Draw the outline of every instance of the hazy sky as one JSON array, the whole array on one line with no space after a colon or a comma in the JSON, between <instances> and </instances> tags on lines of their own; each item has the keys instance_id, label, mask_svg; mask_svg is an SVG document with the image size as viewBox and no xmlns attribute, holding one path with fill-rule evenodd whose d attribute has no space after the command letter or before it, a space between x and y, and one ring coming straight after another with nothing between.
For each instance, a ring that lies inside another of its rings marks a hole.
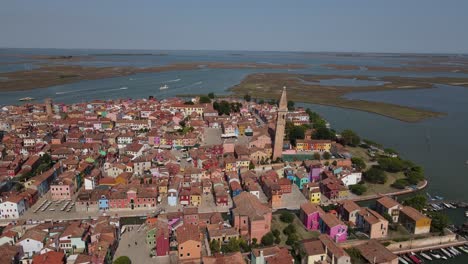
<instances>
[{"instance_id":1,"label":"hazy sky","mask_svg":"<svg viewBox=\"0 0 468 264\"><path fill-rule=\"evenodd\" d=\"M128 49L250 50L319 51L417 52L435 52L468 53L468 0L462 0L316 0L295 1L291 0L212 0L137 1L133 0L29 0L2 0L0 4L0 47L37 48L105 48Z\"/></svg>"}]
</instances>

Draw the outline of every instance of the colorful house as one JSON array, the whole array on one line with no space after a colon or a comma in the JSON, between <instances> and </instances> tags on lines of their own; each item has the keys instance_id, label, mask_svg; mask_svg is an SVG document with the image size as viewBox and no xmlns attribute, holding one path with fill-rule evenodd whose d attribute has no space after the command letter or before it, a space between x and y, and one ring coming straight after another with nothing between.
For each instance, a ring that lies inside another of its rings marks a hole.
<instances>
[{"instance_id":1,"label":"colorful house","mask_svg":"<svg viewBox=\"0 0 468 264\"><path fill-rule=\"evenodd\" d=\"M307 230L318 230L319 228L320 216L321 215L325 214L321 207L315 204L307 203L305 203L301 205L300 209L300 213L299 217L301 221L304 225Z\"/></svg>"},{"instance_id":2,"label":"colorful house","mask_svg":"<svg viewBox=\"0 0 468 264\"><path fill-rule=\"evenodd\" d=\"M298 186L300 190L302 190L304 185L308 183L309 183L309 177L305 171L298 170L295 174L294 177L293 182Z\"/></svg>"},{"instance_id":3,"label":"colorful house","mask_svg":"<svg viewBox=\"0 0 468 264\"><path fill-rule=\"evenodd\" d=\"M195 261L200 262L201 256L201 241L198 226L194 225L187 225L185 224L176 229L176 238L178 243L178 247L179 261Z\"/></svg>"},{"instance_id":4,"label":"colorful house","mask_svg":"<svg viewBox=\"0 0 468 264\"><path fill-rule=\"evenodd\" d=\"M400 210L399 221L409 232L416 235L419 234L426 234L430 232L431 219L412 207L408 206L405 206Z\"/></svg>"},{"instance_id":5,"label":"colorful house","mask_svg":"<svg viewBox=\"0 0 468 264\"><path fill-rule=\"evenodd\" d=\"M399 214L402 207L402 205L397 202L389 197L388 196L384 196L376 201L376 211L383 215L383 214L387 214L391 216L394 223L397 223L399 219Z\"/></svg>"},{"instance_id":6,"label":"colorful house","mask_svg":"<svg viewBox=\"0 0 468 264\"><path fill-rule=\"evenodd\" d=\"M357 228L368 234L371 239L377 239L382 238L387 236L388 228L388 221L382 216L373 210L368 208L362 208L357 215L356 224Z\"/></svg>"},{"instance_id":7,"label":"colorful house","mask_svg":"<svg viewBox=\"0 0 468 264\"><path fill-rule=\"evenodd\" d=\"M319 229L322 234L326 234L330 236L330 238L336 242L341 242L346 241L347 237L347 226L335 216L334 215L329 213L326 213L320 216L319 225Z\"/></svg>"}]
</instances>

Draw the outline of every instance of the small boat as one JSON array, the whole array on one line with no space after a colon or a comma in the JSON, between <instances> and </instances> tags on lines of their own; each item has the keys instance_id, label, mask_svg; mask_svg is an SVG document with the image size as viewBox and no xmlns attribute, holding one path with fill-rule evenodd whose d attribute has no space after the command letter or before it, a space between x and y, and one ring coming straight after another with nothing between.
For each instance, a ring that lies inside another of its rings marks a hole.
<instances>
[{"instance_id":1,"label":"small boat","mask_svg":"<svg viewBox=\"0 0 468 264\"><path fill-rule=\"evenodd\" d=\"M453 255L453 256L457 256L458 255L455 251L448 247L448 248L445 249Z\"/></svg>"},{"instance_id":2,"label":"small boat","mask_svg":"<svg viewBox=\"0 0 468 264\"><path fill-rule=\"evenodd\" d=\"M423 263L421 259L419 259L414 253L410 253L412 254L409 254L409 257L413 263L418 264L419 264Z\"/></svg>"},{"instance_id":3,"label":"small boat","mask_svg":"<svg viewBox=\"0 0 468 264\"><path fill-rule=\"evenodd\" d=\"M399 257L399 262L403 264L412 264L406 261L406 260L401 257Z\"/></svg>"},{"instance_id":4,"label":"small boat","mask_svg":"<svg viewBox=\"0 0 468 264\"><path fill-rule=\"evenodd\" d=\"M443 200L444 198L440 196L436 196L438 195L434 196L437 200Z\"/></svg>"},{"instance_id":5,"label":"small boat","mask_svg":"<svg viewBox=\"0 0 468 264\"><path fill-rule=\"evenodd\" d=\"M405 261L411 264L413 263L409 257L405 255L400 256L405 260L407 260Z\"/></svg>"},{"instance_id":6,"label":"small boat","mask_svg":"<svg viewBox=\"0 0 468 264\"><path fill-rule=\"evenodd\" d=\"M442 256L437 253L432 251L431 250L430 255L436 259L440 259L441 257Z\"/></svg>"},{"instance_id":7,"label":"small boat","mask_svg":"<svg viewBox=\"0 0 468 264\"><path fill-rule=\"evenodd\" d=\"M158 89L162 90L165 90L169 88L170 87L166 84L162 86Z\"/></svg>"},{"instance_id":8,"label":"small boat","mask_svg":"<svg viewBox=\"0 0 468 264\"><path fill-rule=\"evenodd\" d=\"M463 251L463 252L468 254L468 249L465 248L461 246L459 248L458 246L459 250Z\"/></svg>"},{"instance_id":9,"label":"small boat","mask_svg":"<svg viewBox=\"0 0 468 264\"><path fill-rule=\"evenodd\" d=\"M23 97L25 98L20 98L19 101L30 101L35 100L35 98L29 97Z\"/></svg>"},{"instance_id":10,"label":"small boat","mask_svg":"<svg viewBox=\"0 0 468 264\"><path fill-rule=\"evenodd\" d=\"M452 247L449 248L456 253L458 255L462 254L461 253L461 252L457 250L457 249L452 246Z\"/></svg>"},{"instance_id":11,"label":"small boat","mask_svg":"<svg viewBox=\"0 0 468 264\"><path fill-rule=\"evenodd\" d=\"M468 211L465 211L465 216L468 217Z\"/></svg>"},{"instance_id":12,"label":"small boat","mask_svg":"<svg viewBox=\"0 0 468 264\"><path fill-rule=\"evenodd\" d=\"M424 258L427 260L430 260L431 262L432 259L429 255L423 252L418 253Z\"/></svg>"},{"instance_id":13,"label":"small boat","mask_svg":"<svg viewBox=\"0 0 468 264\"><path fill-rule=\"evenodd\" d=\"M447 251L447 250L443 248L439 249L448 257L451 258L452 256L452 254Z\"/></svg>"}]
</instances>

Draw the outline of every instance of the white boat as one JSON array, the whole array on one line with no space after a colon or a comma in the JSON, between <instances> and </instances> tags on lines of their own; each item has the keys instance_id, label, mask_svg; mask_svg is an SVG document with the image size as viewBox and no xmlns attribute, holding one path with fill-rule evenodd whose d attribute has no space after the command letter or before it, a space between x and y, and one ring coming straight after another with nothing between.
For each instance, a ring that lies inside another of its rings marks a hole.
<instances>
[{"instance_id":1,"label":"white boat","mask_svg":"<svg viewBox=\"0 0 468 264\"><path fill-rule=\"evenodd\" d=\"M468 211L465 211L465 216L468 217Z\"/></svg>"},{"instance_id":2,"label":"white boat","mask_svg":"<svg viewBox=\"0 0 468 264\"><path fill-rule=\"evenodd\" d=\"M450 257L448 258L452 257L452 254L450 253L448 253L450 252L443 248L439 249L448 257Z\"/></svg>"},{"instance_id":3,"label":"white boat","mask_svg":"<svg viewBox=\"0 0 468 264\"><path fill-rule=\"evenodd\" d=\"M463 252L468 254L468 250L461 246L457 248L459 248L459 250L463 251Z\"/></svg>"},{"instance_id":4,"label":"white boat","mask_svg":"<svg viewBox=\"0 0 468 264\"><path fill-rule=\"evenodd\" d=\"M30 101L35 100L35 98L29 97L23 97L25 98L20 98L19 101Z\"/></svg>"},{"instance_id":5,"label":"white boat","mask_svg":"<svg viewBox=\"0 0 468 264\"><path fill-rule=\"evenodd\" d=\"M441 257L442 256L437 253L431 251L430 254L430 255L436 259L440 259Z\"/></svg>"},{"instance_id":6,"label":"white boat","mask_svg":"<svg viewBox=\"0 0 468 264\"><path fill-rule=\"evenodd\" d=\"M403 264L411 264L409 263L401 257L399 257L399 262Z\"/></svg>"},{"instance_id":7,"label":"white boat","mask_svg":"<svg viewBox=\"0 0 468 264\"><path fill-rule=\"evenodd\" d=\"M165 90L169 88L170 87L166 84L162 86L158 89L162 90Z\"/></svg>"},{"instance_id":8,"label":"white boat","mask_svg":"<svg viewBox=\"0 0 468 264\"><path fill-rule=\"evenodd\" d=\"M427 254L423 252L420 252L420 255L424 258L428 260L432 260L432 258Z\"/></svg>"}]
</instances>

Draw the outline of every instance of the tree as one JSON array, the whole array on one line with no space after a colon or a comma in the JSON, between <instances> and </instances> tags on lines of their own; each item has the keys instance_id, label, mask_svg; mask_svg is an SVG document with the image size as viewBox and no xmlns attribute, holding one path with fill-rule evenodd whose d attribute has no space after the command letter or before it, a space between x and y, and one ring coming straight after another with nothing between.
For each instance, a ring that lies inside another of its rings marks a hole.
<instances>
[{"instance_id":1,"label":"tree","mask_svg":"<svg viewBox=\"0 0 468 264\"><path fill-rule=\"evenodd\" d=\"M384 171L374 166L372 167L364 173L364 179L369 182L374 183L383 184L386 182L387 178L387 176Z\"/></svg>"},{"instance_id":2,"label":"tree","mask_svg":"<svg viewBox=\"0 0 468 264\"><path fill-rule=\"evenodd\" d=\"M337 166L337 164L338 164L336 160L335 159L332 163L333 166Z\"/></svg>"},{"instance_id":3,"label":"tree","mask_svg":"<svg viewBox=\"0 0 468 264\"><path fill-rule=\"evenodd\" d=\"M397 172L405 170L411 168L413 164L409 161L405 161L399 158L387 157L379 157L378 161L380 168L386 171L391 172Z\"/></svg>"},{"instance_id":4,"label":"tree","mask_svg":"<svg viewBox=\"0 0 468 264\"><path fill-rule=\"evenodd\" d=\"M322 127L318 127L313 135L313 138L317 139L330 140L335 139L336 136L334 132L326 127L324 126Z\"/></svg>"},{"instance_id":5,"label":"tree","mask_svg":"<svg viewBox=\"0 0 468 264\"><path fill-rule=\"evenodd\" d=\"M415 171L411 170L407 172L406 175L408 183L414 185L418 183L423 180L424 180L424 176L421 171Z\"/></svg>"},{"instance_id":6,"label":"tree","mask_svg":"<svg viewBox=\"0 0 468 264\"><path fill-rule=\"evenodd\" d=\"M214 99L215 97L214 93L213 92L209 92L211 93L208 93L208 97L211 99Z\"/></svg>"},{"instance_id":7,"label":"tree","mask_svg":"<svg viewBox=\"0 0 468 264\"><path fill-rule=\"evenodd\" d=\"M275 239L274 235L270 232L269 232L263 236L261 240L261 243L265 246L269 246L273 245Z\"/></svg>"},{"instance_id":8,"label":"tree","mask_svg":"<svg viewBox=\"0 0 468 264\"><path fill-rule=\"evenodd\" d=\"M314 160L320 160L321 157L319 153L317 152L316 151L313 155Z\"/></svg>"},{"instance_id":9,"label":"tree","mask_svg":"<svg viewBox=\"0 0 468 264\"><path fill-rule=\"evenodd\" d=\"M220 251L220 244L217 239L216 241L215 239L210 242L210 249L212 253L219 253Z\"/></svg>"},{"instance_id":10,"label":"tree","mask_svg":"<svg viewBox=\"0 0 468 264\"><path fill-rule=\"evenodd\" d=\"M354 184L349 186L349 190L353 193L357 195L361 195L367 191L366 185L365 187L363 184Z\"/></svg>"},{"instance_id":11,"label":"tree","mask_svg":"<svg viewBox=\"0 0 468 264\"><path fill-rule=\"evenodd\" d=\"M293 224L289 224L288 226L283 229L283 233L288 236L294 233L296 233L296 231L297 231L295 226Z\"/></svg>"},{"instance_id":12,"label":"tree","mask_svg":"<svg viewBox=\"0 0 468 264\"><path fill-rule=\"evenodd\" d=\"M186 105L194 105L194 102L190 101L187 101L183 103Z\"/></svg>"},{"instance_id":13,"label":"tree","mask_svg":"<svg viewBox=\"0 0 468 264\"><path fill-rule=\"evenodd\" d=\"M299 239L299 238L298 234L294 233L293 233L289 235L286 241L286 244L290 246L291 246L296 243Z\"/></svg>"},{"instance_id":14,"label":"tree","mask_svg":"<svg viewBox=\"0 0 468 264\"><path fill-rule=\"evenodd\" d=\"M288 110L292 111L293 110L295 109L295 105L294 101L289 100L287 103Z\"/></svg>"},{"instance_id":15,"label":"tree","mask_svg":"<svg viewBox=\"0 0 468 264\"><path fill-rule=\"evenodd\" d=\"M410 206L420 211L425 207L427 202L427 198L425 196L421 195L416 195L416 196L406 199L403 202L404 205Z\"/></svg>"},{"instance_id":16,"label":"tree","mask_svg":"<svg viewBox=\"0 0 468 264\"><path fill-rule=\"evenodd\" d=\"M258 102L258 104L262 105L263 104L265 103L264 99L260 99Z\"/></svg>"},{"instance_id":17,"label":"tree","mask_svg":"<svg viewBox=\"0 0 468 264\"><path fill-rule=\"evenodd\" d=\"M398 179L393 183L392 182L391 187L398 189L405 189L409 184L410 186L410 184L407 179Z\"/></svg>"},{"instance_id":18,"label":"tree","mask_svg":"<svg viewBox=\"0 0 468 264\"><path fill-rule=\"evenodd\" d=\"M282 212L280 216L280 220L285 223L292 223L294 220L294 214L293 214L289 212L285 211L286 212Z\"/></svg>"},{"instance_id":19,"label":"tree","mask_svg":"<svg viewBox=\"0 0 468 264\"><path fill-rule=\"evenodd\" d=\"M391 215L386 212L385 211L382 215L389 223L393 223L393 219Z\"/></svg>"},{"instance_id":20,"label":"tree","mask_svg":"<svg viewBox=\"0 0 468 264\"><path fill-rule=\"evenodd\" d=\"M329 160L331 158L331 154L327 151L322 154L324 155L322 155L325 160Z\"/></svg>"},{"instance_id":21,"label":"tree","mask_svg":"<svg viewBox=\"0 0 468 264\"><path fill-rule=\"evenodd\" d=\"M366 164L363 160L363 159L358 157L354 157L352 158L351 159L351 160L353 164L358 170L362 170L366 169Z\"/></svg>"},{"instance_id":22,"label":"tree","mask_svg":"<svg viewBox=\"0 0 468 264\"><path fill-rule=\"evenodd\" d=\"M228 243L221 246L221 250L223 253L227 253L240 251L240 243L239 239L234 238L230 238L232 239L229 239Z\"/></svg>"},{"instance_id":23,"label":"tree","mask_svg":"<svg viewBox=\"0 0 468 264\"><path fill-rule=\"evenodd\" d=\"M254 170L255 168L255 166L252 161L250 161L249 166L249 170Z\"/></svg>"},{"instance_id":24,"label":"tree","mask_svg":"<svg viewBox=\"0 0 468 264\"><path fill-rule=\"evenodd\" d=\"M280 231L276 229L275 228L272 232L275 237L280 237Z\"/></svg>"},{"instance_id":25,"label":"tree","mask_svg":"<svg viewBox=\"0 0 468 264\"><path fill-rule=\"evenodd\" d=\"M251 100L251 96L249 94L245 94L244 96L244 100L248 102L252 101Z\"/></svg>"},{"instance_id":26,"label":"tree","mask_svg":"<svg viewBox=\"0 0 468 264\"><path fill-rule=\"evenodd\" d=\"M118 257L118 258L114 260L113 264L130 264L132 263L129 257L125 256L122 256Z\"/></svg>"},{"instance_id":27,"label":"tree","mask_svg":"<svg viewBox=\"0 0 468 264\"><path fill-rule=\"evenodd\" d=\"M257 238L253 238L251 244L252 247L254 247L258 246L257 242L258 244Z\"/></svg>"},{"instance_id":28,"label":"tree","mask_svg":"<svg viewBox=\"0 0 468 264\"><path fill-rule=\"evenodd\" d=\"M440 212L431 212L430 211L429 216L432 220L431 223L431 232L443 232L445 228L449 225L449 219L446 214L444 214Z\"/></svg>"},{"instance_id":29,"label":"tree","mask_svg":"<svg viewBox=\"0 0 468 264\"><path fill-rule=\"evenodd\" d=\"M354 131L347 129L341 133L341 138L343 142L344 145L356 146L360 143L361 139L360 138Z\"/></svg>"},{"instance_id":30,"label":"tree","mask_svg":"<svg viewBox=\"0 0 468 264\"><path fill-rule=\"evenodd\" d=\"M206 96L201 96L199 100L200 103L202 104L211 103L211 101L210 97Z\"/></svg>"}]
</instances>

